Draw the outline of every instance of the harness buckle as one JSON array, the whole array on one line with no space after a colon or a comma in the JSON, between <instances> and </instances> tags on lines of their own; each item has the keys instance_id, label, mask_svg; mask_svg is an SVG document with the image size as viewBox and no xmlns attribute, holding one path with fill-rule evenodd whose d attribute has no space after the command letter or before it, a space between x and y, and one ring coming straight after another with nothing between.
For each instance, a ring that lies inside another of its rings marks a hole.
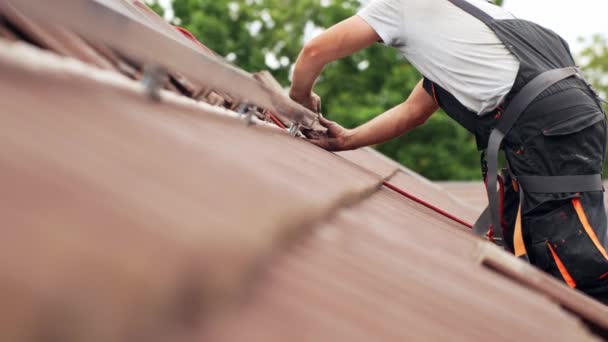
<instances>
[{"instance_id":1,"label":"harness buckle","mask_svg":"<svg viewBox=\"0 0 608 342\"><path fill-rule=\"evenodd\" d=\"M504 241L502 237L492 237L492 239L496 245L501 246L499 247L504 247Z\"/></svg>"},{"instance_id":2,"label":"harness buckle","mask_svg":"<svg viewBox=\"0 0 608 342\"><path fill-rule=\"evenodd\" d=\"M488 170L488 163L486 159L486 150L482 150L480 154L480 161L481 167L482 177L484 180L487 176Z\"/></svg>"}]
</instances>

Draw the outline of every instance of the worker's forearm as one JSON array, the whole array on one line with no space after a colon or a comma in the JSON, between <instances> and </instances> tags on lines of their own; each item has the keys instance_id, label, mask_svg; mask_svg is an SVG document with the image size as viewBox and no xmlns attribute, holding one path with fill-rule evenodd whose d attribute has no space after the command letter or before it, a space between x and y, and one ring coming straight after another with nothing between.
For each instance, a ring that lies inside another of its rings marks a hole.
<instances>
[{"instance_id":1,"label":"worker's forearm","mask_svg":"<svg viewBox=\"0 0 608 342\"><path fill-rule=\"evenodd\" d=\"M350 55L369 46L375 42L380 38L373 28L358 16L353 16L333 26L306 44L299 56L296 62L293 78L291 96L295 100L309 97L315 82L325 66L333 61Z\"/></svg>"},{"instance_id":2,"label":"worker's forearm","mask_svg":"<svg viewBox=\"0 0 608 342\"><path fill-rule=\"evenodd\" d=\"M315 82L321 73L325 65L325 61L316 58L315 54L307 49L304 49L297 59L294 69L292 84L292 87L290 91L290 96L295 100L302 99L308 97L312 91Z\"/></svg>"},{"instance_id":3,"label":"worker's forearm","mask_svg":"<svg viewBox=\"0 0 608 342\"><path fill-rule=\"evenodd\" d=\"M397 137L424 123L432 113L423 113L419 112L420 109L405 102L391 109L363 125L349 131L346 141L346 149L356 149L361 147L379 144Z\"/></svg>"}]
</instances>

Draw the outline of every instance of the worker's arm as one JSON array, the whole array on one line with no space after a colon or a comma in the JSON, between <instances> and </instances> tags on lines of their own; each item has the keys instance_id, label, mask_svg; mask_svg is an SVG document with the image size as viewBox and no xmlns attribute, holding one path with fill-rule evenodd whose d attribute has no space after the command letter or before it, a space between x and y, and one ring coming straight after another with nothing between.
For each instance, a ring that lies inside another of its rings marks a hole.
<instances>
[{"instance_id":1,"label":"worker's arm","mask_svg":"<svg viewBox=\"0 0 608 342\"><path fill-rule=\"evenodd\" d=\"M434 100L424 89L421 80L405 102L391 109L367 123L352 130L345 129L338 124L321 117L320 120L321 124L328 128L328 137L324 137L308 140L314 144L327 150L334 151L351 150L366 146L379 144L399 136L424 123L439 107Z\"/></svg>"},{"instance_id":2,"label":"worker's arm","mask_svg":"<svg viewBox=\"0 0 608 342\"><path fill-rule=\"evenodd\" d=\"M380 39L378 35L364 20L357 16L354 16L341 22L330 28L306 44L300 54L296 62L293 77L290 97L294 100L313 110L318 111L320 106L319 100L312 94L312 89L316 80L326 65L331 62L350 55L371 45Z\"/></svg>"}]
</instances>

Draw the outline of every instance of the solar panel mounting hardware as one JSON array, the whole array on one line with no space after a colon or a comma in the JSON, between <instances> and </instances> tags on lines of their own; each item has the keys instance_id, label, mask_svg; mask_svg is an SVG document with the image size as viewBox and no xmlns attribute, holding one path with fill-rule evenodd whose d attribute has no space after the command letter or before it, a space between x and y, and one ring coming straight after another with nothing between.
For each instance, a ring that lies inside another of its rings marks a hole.
<instances>
[{"instance_id":1,"label":"solar panel mounting hardware","mask_svg":"<svg viewBox=\"0 0 608 342\"><path fill-rule=\"evenodd\" d=\"M298 134L300 129L300 125L301 124L293 122L289 128L289 134L294 137L298 136Z\"/></svg>"},{"instance_id":2,"label":"solar panel mounting hardware","mask_svg":"<svg viewBox=\"0 0 608 342\"><path fill-rule=\"evenodd\" d=\"M246 103L242 103L238 106L237 111L237 113L242 115L243 114L248 110L249 105Z\"/></svg>"},{"instance_id":3,"label":"solar panel mounting hardware","mask_svg":"<svg viewBox=\"0 0 608 342\"><path fill-rule=\"evenodd\" d=\"M162 65L172 72L188 75L191 80L214 90L228 94L232 98L253 103L258 107L270 110L274 113L280 113L290 121L300 123L303 128L312 129L317 120L316 114L292 100L283 93L269 87L265 87L250 74L229 64L216 56L206 54L172 35L160 34L154 26L138 18L123 7L122 1L110 0L52 0L53 6L40 6L41 0L0 0L0 7L9 4L33 20L39 20L45 23L65 27L76 32L87 40L96 41L107 45L132 59L148 64Z\"/></svg>"},{"instance_id":4,"label":"solar panel mounting hardware","mask_svg":"<svg viewBox=\"0 0 608 342\"><path fill-rule=\"evenodd\" d=\"M241 103L243 104L240 104L237 110L237 111L240 115L245 116L245 121L247 126L251 126L253 123L253 117L257 110L257 107L255 106L250 105L246 103Z\"/></svg>"},{"instance_id":5,"label":"solar panel mounting hardware","mask_svg":"<svg viewBox=\"0 0 608 342\"><path fill-rule=\"evenodd\" d=\"M254 122L253 119L254 114L257 112L257 107L255 106L251 106L245 115L245 121L247 126L251 126L253 123Z\"/></svg>"},{"instance_id":6,"label":"solar panel mounting hardware","mask_svg":"<svg viewBox=\"0 0 608 342\"><path fill-rule=\"evenodd\" d=\"M161 101L161 96L160 92L168 80L168 71L164 67L157 65L145 65L143 72L143 77L141 83L143 86L145 94L153 101Z\"/></svg>"}]
</instances>

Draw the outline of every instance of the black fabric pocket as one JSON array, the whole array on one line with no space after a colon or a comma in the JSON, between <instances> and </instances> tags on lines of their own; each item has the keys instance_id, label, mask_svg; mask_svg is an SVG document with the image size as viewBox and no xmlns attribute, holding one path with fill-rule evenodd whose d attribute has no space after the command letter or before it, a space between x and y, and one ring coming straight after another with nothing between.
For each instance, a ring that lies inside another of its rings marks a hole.
<instances>
[{"instance_id":1,"label":"black fabric pocket","mask_svg":"<svg viewBox=\"0 0 608 342\"><path fill-rule=\"evenodd\" d=\"M524 218L524 223L530 236L530 259L533 264L558 278L564 279L559 270L547 244L550 244L557 256L576 283L578 288L596 287L601 283L608 283L600 277L608 272L608 261L597 248L585 230L575 210L571 200L555 201L556 208L540 216ZM594 209L602 209L602 205Z\"/></svg>"},{"instance_id":2,"label":"black fabric pocket","mask_svg":"<svg viewBox=\"0 0 608 342\"><path fill-rule=\"evenodd\" d=\"M558 111L550 111L542 116L537 116L519 127L519 130L514 132L510 142L505 146L505 150L509 164L515 175L530 175L553 176L598 174L602 172L606 141L606 120L604 114L599 111L598 107L591 104L584 103L562 108ZM541 203L529 203L525 211L531 210ZM569 196L559 196L564 198Z\"/></svg>"},{"instance_id":3,"label":"black fabric pocket","mask_svg":"<svg viewBox=\"0 0 608 342\"><path fill-rule=\"evenodd\" d=\"M542 129L542 133L522 144L523 153L509 153L509 161L516 174L554 176L569 175L584 175L601 173L603 164L606 140L605 129L605 120L603 116L593 115L574 118L559 122Z\"/></svg>"},{"instance_id":4,"label":"black fabric pocket","mask_svg":"<svg viewBox=\"0 0 608 342\"><path fill-rule=\"evenodd\" d=\"M598 108L585 105L584 106L574 107L577 111L574 116L567 118L567 119L555 122L542 130L542 134L545 136L556 136L573 134L581 131L603 120L603 114L599 112Z\"/></svg>"},{"instance_id":5,"label":"black fabric pocket","mask_svg":"<svg viewBox=\"0 0 608 342\"><path fill-rule=\"evenodd\" d=\"M559 273L553 262L552 263L550 252L547 245L548 241L540 241L530 245L527 249L528 249L528 256L531 263L541 270L554 276L555 277L560 277Z\"/></svg>"}]
</instances>

